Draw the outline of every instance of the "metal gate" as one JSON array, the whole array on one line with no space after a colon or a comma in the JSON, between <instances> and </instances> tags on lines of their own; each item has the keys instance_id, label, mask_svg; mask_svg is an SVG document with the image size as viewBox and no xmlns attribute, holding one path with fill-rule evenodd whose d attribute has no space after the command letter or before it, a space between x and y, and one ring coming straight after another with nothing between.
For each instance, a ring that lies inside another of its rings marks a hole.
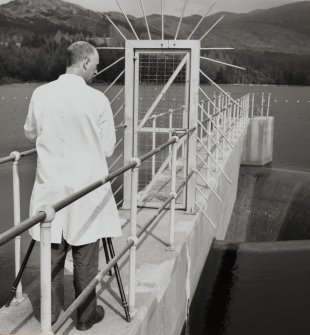
<instances>
[{"instance_id":1,"label":"metal gate","mask_svg":"<svg viewBox=\"0 0 310 335\"><path fill-rule=\"evenodd\" d=\"M137 116L134 123L135 135L133 144L134 146L134 155L140 156L152 150L167 141L172 135L174 131L180 130L188 128L188 68L189 52L180 52L160 51L137 51L135 55L136 60L135 71L135 86L134 90L135 112ZM171 189L170 180L171 173L170 168L169 147L158 154L155 155L145 162L139 170L138 189L138 203L151 206L156 206L167 198ZM186 147L183 145L179 147L177 160L178 164L177 179L179 184L183 181L185 176L187 163L185 153ZM177 204L183 208L185 207L184 196L180 196L177 200Z\"/></svg>"},{"instance_id":2,"label":"metal gate","mask_svg":"<svg viewBox=\"0 0 310 335\"><path fill-rule=\"evenodd\" d=\"M140 156L152 150L167 141L174 133L189 128L191 124L190 117L190 102L191 49L156 48L133 48L131 55L133 62L132 66L126 58L126 80L125 84L126 98L125 121L127 125L125 136L125 157ZM138 188L138 205L150 207L156 207L167 199L171 190L170 148L167 148L145 161L139 169ZM188 148L188 138L184 137L179 145L177 153L177 188L184 180L188 172L189 161ZM176 201L176 207L186 209L186 187ZM126 204L126 188L124 184L124 203Z\"/></svg>"}]
</instances>

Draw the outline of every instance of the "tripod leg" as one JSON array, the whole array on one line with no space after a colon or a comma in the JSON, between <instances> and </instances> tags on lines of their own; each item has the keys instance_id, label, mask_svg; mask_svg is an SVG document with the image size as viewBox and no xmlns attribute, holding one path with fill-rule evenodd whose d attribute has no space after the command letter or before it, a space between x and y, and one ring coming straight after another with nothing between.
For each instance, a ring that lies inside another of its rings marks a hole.
<instances>
[{"instance_id":1,"label":"tripod leg","mask_svg":"<svg viewBox=\"0 0 310 335\"><path fill-rule=\"evenodd\" d=\"M102 238L103 246L104 251L106 260L106 264L108 264L110 260L109 255L107 244L106 238ZM112 271L111 269L108 273L109 276L112 276Z\"/></svg>"},{"instance_id":2,"label":"tripod leg","mask_svg":"<svg viewBox=\"0 0 310 335\"><path fill-rule=\"evenodd\" d=\"M125 313L127 322L130 322L130 317L128 305L127 300L125 295L121 278L119 270L117 263L114 265L115 277L116 275L117 282L119 289L120 294L123 308L124 308ZM112 259L115 255L114 248L112 243L112 239L111 238L107 238L107 241L110 252Z\"/></svg>"},{"instance_id":3,"label":"tripod leg","mask_svg":"<svg viewBox=\"0 0 310 335\"><path fill-rule=\"evenodd\" d=\"M9 307L10 304L12 299L15 294L16 290L24 271L30 256L36 241L32 239L29 246L22 263L19 271L12 285L11 290L8 301L7 302L5 306L8 307Z\"/></svg>"}]
</instances>

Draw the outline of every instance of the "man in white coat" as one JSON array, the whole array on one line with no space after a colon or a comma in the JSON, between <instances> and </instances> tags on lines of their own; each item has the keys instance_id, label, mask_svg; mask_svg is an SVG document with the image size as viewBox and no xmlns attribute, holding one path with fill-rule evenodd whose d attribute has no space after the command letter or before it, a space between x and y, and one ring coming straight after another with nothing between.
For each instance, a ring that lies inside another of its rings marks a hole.
<instances>
[{"instance_id":1,"label":"man in white coat","mask_svg":"<svg viewBox=\"0 0 310 335\"><path fill-rule=\"evenodd\" d=\"M99 57L97 50L91 45L86 42L80 41L72 44L67 51L67 72L54 81L39 87L33 92L24 129L27 138L36 142L37 155L38 153L36 176L30 203L30 215L36 214L39 208L46 204L53 204L108 174L106 158L112 155L115 143L115 131L112 112L109 102L103 93L88 86L97 72ZM56 322L64 304L64 266L67 249L72 246L74 269L74 283L76 298L98 273L98 261L99 239L106 237L115 237L121 235L121 231L117 209L110 184L105 184L57 213L51 227L52 251L52 323ZM93 324L102 320L104 316L104 309L96 304L96 292L94 289L89 297L77 310L77 330L88 330ZM35 240L40 240L39 224L29 231Z\"/></svg>"}]
</instances>

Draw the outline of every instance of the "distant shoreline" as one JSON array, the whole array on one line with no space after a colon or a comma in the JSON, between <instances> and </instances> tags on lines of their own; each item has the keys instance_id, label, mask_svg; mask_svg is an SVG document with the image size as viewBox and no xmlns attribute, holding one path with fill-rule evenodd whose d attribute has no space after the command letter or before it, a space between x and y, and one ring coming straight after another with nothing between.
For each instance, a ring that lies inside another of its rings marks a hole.
<instances>
[{"instance_id":1,"label":"distant shoreline","mask_svg":"<svg viewBox=\"0 0 310 335\"><path fill-rule=\"evenodd\" d=\"M244 86L265 87L269 86L276 87L310 87L310 85L298 85L278 84L280 85L274 84L257 84L251 83L253 84L248 84L234 83L236 84L228 83L222 83L217 85L222 86ZM0 81L0 88L2 87L1 86L14 85L24 85L22 84L28 85L39 84L43 85L49 82L42 82L36 81L30 82L24 82L20 81L14 82L2 82ZM93 83L92 86L95 86L99 84L104 85L108 85L111 83L107 82L103 82L99 81ZM200 85L207 86L213 86L215 85L204 83ZM124 86L124 84L117 84L117 86Z\"/></svg>"}]
</instances>

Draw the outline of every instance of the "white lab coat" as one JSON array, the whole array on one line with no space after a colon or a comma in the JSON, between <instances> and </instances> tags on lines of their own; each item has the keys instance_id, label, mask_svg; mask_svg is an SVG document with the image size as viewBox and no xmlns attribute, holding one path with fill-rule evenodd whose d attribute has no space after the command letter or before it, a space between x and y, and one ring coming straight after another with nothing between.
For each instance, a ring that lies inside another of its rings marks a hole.
<instances>
[{"instance_id":1,"label":"white lab coat","mask_svg":"<svg viewBox=\"0 0 310 335\"><path fill-rule=\"evenodd\" d=\"M27 138L36 142L37 154L38 154L36 176L30 203L30 215L35 215L39 207L45 204L53 204L86 186L102 178L108 174L106 158L112 155L115 143L115 131L113 117L109 102L103 93L88 86L82 77L71 74L63 74L57 80L39 87L33 92L24 129ZM93 242L102 237L114 237L122 235L117 208L109 183L102 186L58 212L52 224L51 233L52 243L61 243L62 234L67 242L72 245L81 245ZM35 240L40 240L39 224L30 229L30 233Z\"/></svg>"}]
</instances>

